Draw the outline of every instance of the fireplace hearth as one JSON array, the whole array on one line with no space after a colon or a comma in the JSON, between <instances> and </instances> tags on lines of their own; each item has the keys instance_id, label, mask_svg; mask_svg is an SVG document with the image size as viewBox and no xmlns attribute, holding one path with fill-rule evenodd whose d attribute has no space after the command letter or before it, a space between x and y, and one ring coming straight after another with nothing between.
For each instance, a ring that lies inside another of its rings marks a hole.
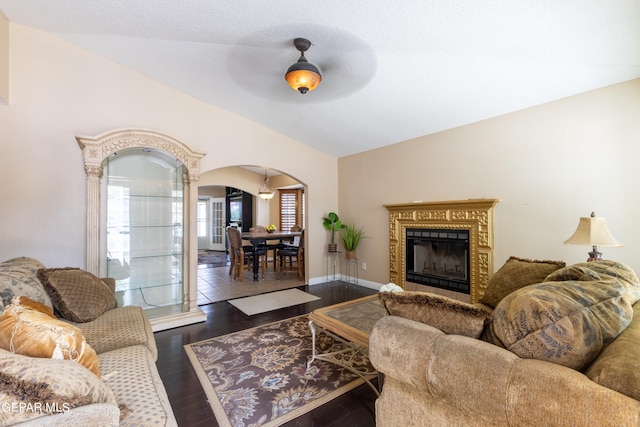
<instances>
[{"instance_id":1,"label":"fireplace hearth","mask_svg":"<svg viewBox=\"0 0 640 427\"><path fill-rule=\"evenodd\" d=\"M493 208L499 199L470 199L466 200L385 205L389 212L389 230L390 282L394 283L406 290L424 290L449 296L468 302L476 303L484 293L493 270Z\"/></svg>"}]
</instances>

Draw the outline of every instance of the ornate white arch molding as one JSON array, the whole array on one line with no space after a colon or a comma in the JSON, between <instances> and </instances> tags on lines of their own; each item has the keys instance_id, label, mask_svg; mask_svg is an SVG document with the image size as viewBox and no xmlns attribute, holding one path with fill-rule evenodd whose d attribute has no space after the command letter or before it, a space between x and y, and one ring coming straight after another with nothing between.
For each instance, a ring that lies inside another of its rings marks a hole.
<instances>
[{"instance_id":1,"label":"ornate white arch molding","mask_svg":"<svg viewBox=\"0 0 640 427\"><path fill-rule=\"evenodd\" d=\"M185 204L185 227L184 292L184 313L197 308L197 277L195 257L190 255L197 253L197 242L196 229L189 224L196 224L197 187L193 187L193 192L191 185L198 181L200 172L200 160L206 154L191 150L187 145L165 134L153 131L133 129L129 130L116 130L93 137L75 137L83 152L84 167L87 177L87 232L86 245L87 251L86 270L96 275L101 275L101 198L100 194L104 160L113 154L127 148L149 148L163 152L179 160L184 166L186 171L184 182ZM178 325L174 324L166 327L173 327Z\"/></svg>"}]
</instances>

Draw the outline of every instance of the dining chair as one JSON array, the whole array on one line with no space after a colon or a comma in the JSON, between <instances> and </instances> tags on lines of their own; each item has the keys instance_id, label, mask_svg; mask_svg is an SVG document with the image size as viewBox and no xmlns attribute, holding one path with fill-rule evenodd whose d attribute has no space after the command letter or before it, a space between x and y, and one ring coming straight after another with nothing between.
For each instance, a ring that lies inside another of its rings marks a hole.
<instances>
[{"instance_id":1,"label":"dining chair","mask_svg":"<svg viewBox=\"0 0 640 427\"><path fill-rule=\"evenodd\" d=\"M302 230L300 235L294 238L293 244L285 244L277 250L276 256L277 258L277 279L280 279L280 274L289 272L298 274L298 278L302 281L304 278L304 230ZM289 264L285 261L289 259Z\"/></svg>"},{"instance_id":2,"label":"dining chair","mask_svg":"<svg viewBox=\"0 0 640 427\"><path fill-rule=\"evenodd\" d=\"M253 257L258 257L258 261L260 264L263 280L265 276L266 250L262 248L255 250L252 245L242 245L242 238L240 232L234 227L229 227L228 232L231 249L234 253L234 257L235 261L232 269L230 267L230 272L231 272L233 268L234 274L233 278L242 281L246 265L248 271L252 271L253 261Z\"/></svg>"},{"instance_id":3,"label":"dining chair","mask_svg":"<svg viewBox=\"0 0 640 427\"><path fill-rule=\"evenodd\" d=\"M273 263L274 271L276 270L276 250L280 248L280 243L270 244L265 241L265 243L260 244L260 247L265 249L267 253L267 267L268 267L269 256L268 258L269 251L271 250ZM266 228L266 226L261 225L257 225L250 228L249 231L256 234L263 234L268 235Z\"/></svg>"},{"instance_id":4,"label":"dining chair","mask_svg":"<svg viewBox=\"0 0 640 427\"><path fill-rule=\"evenodd\" d=\"M294 224L290 229L291 232L301 232L303 228L298 224ZM290 241L286 243L281 240L279 244L276 245L277 249L281 249L288 245L290 246L292 241ZM289 266L291 267L292 263L292 258L288 257ZM275 268L275 252L274 254L274 270Z\"/></svg>"},{"instance_id":5,"label":"dining chair","mask_svg":"<svg viewBox=\"0 0 640 427\"><path fill-rule=\"evenodd\" d=\"M229 226L228 228L227 226L227 245L230 261L229 274L230 276L236 267L236 251L232 246L232 240L229 229L230 231L231 227L237 231L238 230L234 227ZM235 273L233 277L234 279L235 277Z\"/></svg>"}]
</instances>

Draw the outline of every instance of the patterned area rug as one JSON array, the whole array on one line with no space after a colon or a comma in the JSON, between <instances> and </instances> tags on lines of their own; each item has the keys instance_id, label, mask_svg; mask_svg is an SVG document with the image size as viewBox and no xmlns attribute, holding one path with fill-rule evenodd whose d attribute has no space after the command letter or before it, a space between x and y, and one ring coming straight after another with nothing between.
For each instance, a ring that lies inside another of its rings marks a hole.
<instances>
[{"instance_id":1,"label":"patterned area rug","mask_svg":"<svg viewBox=\"0 0 640 427\"><path fill-rule=\"evenodd\" d=\"M185 349L201 383L220 426L248 427L253 426L278 426L323 404L358 386L364 382L362 378L347 370L331 363L316 360L307 368L307 363L311 355L311 334L308 324L308 314L187 345ZM324 334L318 334L315 348L323 353L342 349L344 345ZM376 374L365 355L352 353L338 357L345 359L353 357L350 362L353 367Z\"/></svg>"},{"instance_id":2,"label":"patterned area rug","mask_svg":"<svg viewBox=\"0 0 640 427\"><path fill-rule=\"evenodd\" d=\"M198 264L204 264L209 265L213 267L222 267L228 265L228 256L225 252L221 251L198 251Z\"/></svg>"}]
</instances>

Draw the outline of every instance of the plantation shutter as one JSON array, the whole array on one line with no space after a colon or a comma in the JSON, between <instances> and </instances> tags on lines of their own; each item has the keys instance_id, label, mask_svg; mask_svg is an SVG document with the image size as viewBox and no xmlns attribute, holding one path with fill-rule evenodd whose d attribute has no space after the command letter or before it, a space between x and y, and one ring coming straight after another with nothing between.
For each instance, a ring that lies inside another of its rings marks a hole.
<instances>
[{"instance_id":1,"label":"plantation shutter","mask_svg":"<svg viewBox=\"0 0 640 427\"><path fill-rule=\"evenodd\" d=\"M280 230L287 231L291 229L296 224L300 224L304 229L304 203L303 190L299 189L295 189L291 190L279 190L280 198Z\"/></svg>"}]
</instances>

